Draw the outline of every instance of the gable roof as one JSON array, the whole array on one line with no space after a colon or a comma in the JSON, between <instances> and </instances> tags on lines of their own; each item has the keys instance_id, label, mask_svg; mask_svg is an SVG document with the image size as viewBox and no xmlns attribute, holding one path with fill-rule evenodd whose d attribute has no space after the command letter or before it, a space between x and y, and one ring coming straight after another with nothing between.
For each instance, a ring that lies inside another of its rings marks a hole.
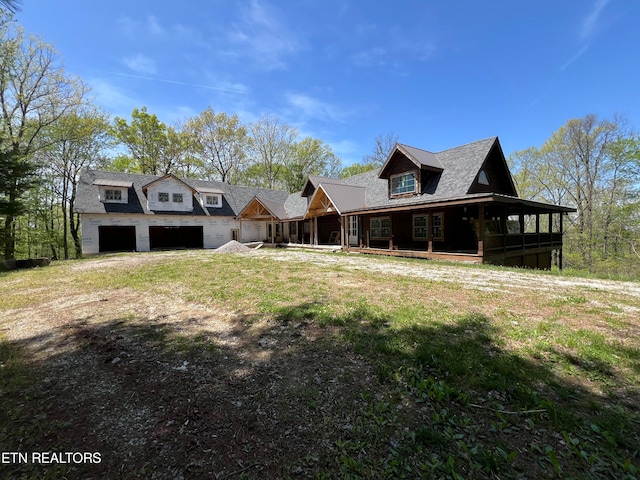
<instances>
[{"instance_id":1,"label":"gable roof","mask_svg":"<svg viewBox=\"0 0 640 480\"><path fill-rule=\"evenodd\" d=\"M173 174L169 173L161 177L157 178L146 184L142 186L142 191L146 193L147 189L154 184L168 179L172 179L179 183L184 185L191 189L194 194L198 191L187 183Z\"/></svg>"},{"instance_id":2,"label":"gable roof","mask_svg":"<svg viewBox=\"0 0 640 480\"><path fill-rule=\"evenodd\" d=\"M408 159L418 167L422 169L437 171L442 171L444 167L443 167L436 154L414 147L397 143L380 170L380 176L383 178L388 178L388 171L393 162L393 159L396 152L400 152Z\"/></svg>"},{"instance_id":3,"label":"gable roof","mask_svg":"<svg viewBox=\"0 0 640 480\"><path fill-rule=\"evenodd\" d=\"M322 200L326 199L340 216L344 212L357 210L365 208L366 204L365 200L366 196L365 188L360 186L347 185L340 183L320 183L314 193L309 203L309 205L305 213L306 218L310 216L311 212L320 212L329 206L322 206ZM321 208L318 208L317 204L321 204Z\"/></svg>"}]
</instances>

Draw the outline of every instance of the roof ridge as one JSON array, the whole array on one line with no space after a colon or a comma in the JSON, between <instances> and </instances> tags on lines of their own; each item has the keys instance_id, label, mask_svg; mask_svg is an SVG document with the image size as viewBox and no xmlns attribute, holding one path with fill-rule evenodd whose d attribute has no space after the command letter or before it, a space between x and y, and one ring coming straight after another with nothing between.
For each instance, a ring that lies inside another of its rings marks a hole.
<instances>
[{"instance_id":1,"label":"roof ridge","mask_svg":"<svg viewBox=\"0 0 640 480\"><path fill-rule=\"evenodd\" d=\"M411 145L399 143L397 144L406 147L408 147L413 149L418 150L435 155L436 152L432 152L428 150L423 149L418 147L415 147Z\"/></svg>"},{"instance_id":2,"label":"roof ridge","mask_svg":"<svg viewBox=\"0 0 640 480\"><path fill-rule=\"evenodd\" d=\"M493 136L491 137L487 137L483 139L478 140L469 142L465 144L449 148L435 153L436 155L452 150L465 147L474 144L483 142L489 140L494 140L498 138L498 136Z\"/></svg>"}]
</instances>

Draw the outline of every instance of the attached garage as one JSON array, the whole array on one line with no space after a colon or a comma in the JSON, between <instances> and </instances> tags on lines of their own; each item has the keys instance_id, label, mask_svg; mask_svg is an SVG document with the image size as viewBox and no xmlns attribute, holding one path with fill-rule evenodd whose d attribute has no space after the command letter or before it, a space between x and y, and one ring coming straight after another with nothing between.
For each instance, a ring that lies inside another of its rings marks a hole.
<instances>
[{"instance_id":1,"label":"attached garage","mask_svg":"<svg viewBox=\"0 0 640 480\"><path fill-rule=\"evenodd\" d=\"M149 226L150 249L156 249L199 248L203 248L203 226Z\"/></svg>"},{"instance_id":2,"label":"attached garage","mask_svg":"<svg viewBox=\"0 0 640 480\"><path fill-rule=\"evenodd\" d=\"M136 237L135 226L99 226L99 252L136 251Z\"/></svg>"}]
</instances>

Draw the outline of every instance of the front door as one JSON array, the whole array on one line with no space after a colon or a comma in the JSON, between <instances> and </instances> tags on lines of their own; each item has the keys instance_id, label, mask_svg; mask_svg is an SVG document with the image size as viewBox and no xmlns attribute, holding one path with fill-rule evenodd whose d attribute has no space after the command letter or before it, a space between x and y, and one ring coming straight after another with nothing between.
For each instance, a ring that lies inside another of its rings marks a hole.
<instances>
[{"instance_id":1,"label":"front door","mask_svg":"<svg viewBox=\"0 0 640 480\"><path fill-rule=\"evenodd\" d=\"M353 246L357 246L359 244L358 239L358 217L353 215L348 217L348 231L349 245Z\"/></svg>"}]
</instances>

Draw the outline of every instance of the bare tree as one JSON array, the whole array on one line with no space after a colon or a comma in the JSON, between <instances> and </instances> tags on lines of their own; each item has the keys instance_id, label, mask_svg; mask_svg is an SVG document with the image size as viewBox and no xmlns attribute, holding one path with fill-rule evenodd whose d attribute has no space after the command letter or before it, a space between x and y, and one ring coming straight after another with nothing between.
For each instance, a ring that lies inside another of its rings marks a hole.
<instances>
[{"instance_id":1,"label":"bare tree","mask_svg":"<svg viewBox=\"0 0 640 480\"><path fill-rule=\"evenodd\" d=\"M253 178L251 183L267 188L273 188L277 185L284 167L293 153L293 147L298 136L298 131L294 128L281 122L278 117L268 115L251 124L249 128L250 133L249 146L252 157L253 164L248 171Z\"/></svg>"},{"instance_id":2,"label":"bare tree","mask_svg":"<svg viewBox=\"0 0 640 480\"><path fill-rule=\"evenodd\" d=\"M48 146L47 142L40 141L43 131L56 122L71 109L81 103L86 89L82 82L66 75L54 48L36 37L25 38L22 28L6 23L0 26L0 155L2 163L0 170L0 198L2 206L0 213L4 218L3 240L5 259L13 258L15 251L14 220L25 209L21 197L31 186L36 167L33 161L33 155Z\"/></svg>"}]
</instances>

